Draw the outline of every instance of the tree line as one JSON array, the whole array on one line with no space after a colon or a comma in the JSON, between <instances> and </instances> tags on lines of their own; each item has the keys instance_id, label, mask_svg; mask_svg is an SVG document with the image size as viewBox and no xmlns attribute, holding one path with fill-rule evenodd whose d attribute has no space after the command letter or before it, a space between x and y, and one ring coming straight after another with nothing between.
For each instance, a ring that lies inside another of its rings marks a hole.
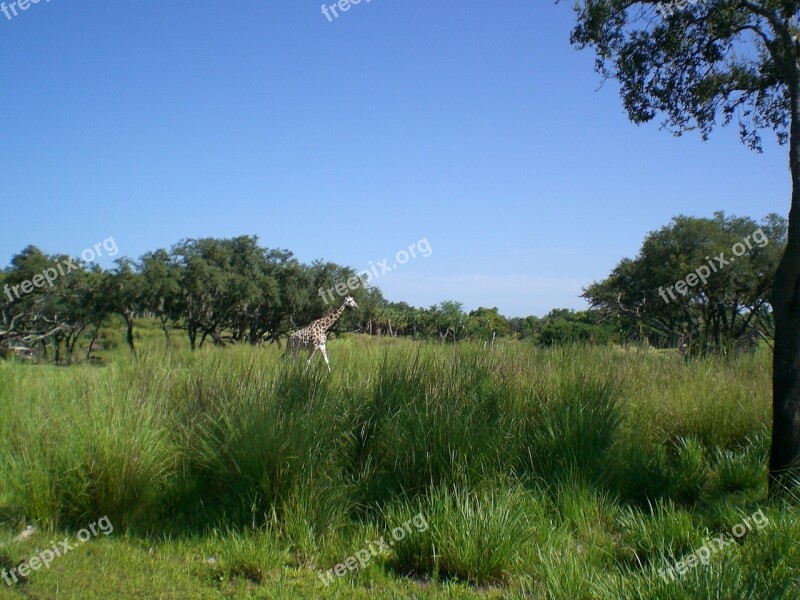
<instances>
[{"instance_id":1,"label":"tree line","mask_svg":"<svg viewBox=\"0 0 800 600\"><path fill-rule=\"evenodd\" d=\"M330 262L300 263L289 250L262 248L256 236L190 239L145 254L138 259L120 258L110 270L62 255L47 255L32 245L13 257L9 267L0 272L1 306L0 353L24 348L57 363L74 361L78 339L86 339L89 359L101 327L116 314L125 324L125 341L135 354L135 321L143 316L158 319L168 348L174 331L185 332L192 350L210 342L216 345L280 343L292 331L330 311L341 298L330 299L323 291L351 282L347 289L360 307L344 314L333 330L454 342L473 338L492 344L496 338L513 337L546 346L568 343L644 342L657 347L678 347L693 355L753 345L756 339L772 339L769 285L786 240L786 221L771 214L759 225L749 218L726 217L720 212L710 219L677 216L669 225L647 236L638 257L621 261L607 279L588 286L583 294L592 307L585 311L555 309L541 319L534 316L506 318L495 308L480 308L466 313L461 303L450 299L424 309L385 299L379 289L358 278L353 268ZM664 287L683 278L711 257L727 251L758 228L764 239L688 292L665 301ZM53 266L70 264L57 272Z\"/></svg>"},{"instance_id":2,"label":"tree line","mask_svg":"<svg viewBox=\"0 0 800 600\"><path fill-rule=\"evenodd\" d=\"M0 274L2 325L0 332L0 350L6 353L15 348L34 349L38 355L58 363L74 361L77 341L83 337L88 341L88 359L101 328L116 314L125 323L125 341L135 354L135 321L142 316L158 319L168 348L174 331L184 331L193 350L209 342L218 345L237 343L279 343L288 333L332 310L341 298L323 299L324 291L350 280L363 284L346 288L359 304L359 309L345 313L335 327L335 332L347 330L375 335L406 336L447 341L512 335L515 331L522 337L533 334L529 323L539 321L535 318L507 320L494 308L464 312L460 303L449 300L424 309L386 300L379 289L356 277L355 269L330 262L300 263L290 250L263 248L255 236L241 236L229 239L204 238L183 240L171 248L148 252L136 260L121 257L110 270L63 255L48 255L32 245L22 250ZM58 273L54 267L69 262L71 267Z\"/></svg>"}]
</instances>

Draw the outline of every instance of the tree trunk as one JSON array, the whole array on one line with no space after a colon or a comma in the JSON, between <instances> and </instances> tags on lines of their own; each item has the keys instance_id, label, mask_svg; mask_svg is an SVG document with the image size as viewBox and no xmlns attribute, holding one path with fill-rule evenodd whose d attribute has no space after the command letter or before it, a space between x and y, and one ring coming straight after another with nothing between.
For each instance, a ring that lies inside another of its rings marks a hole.
<instances>
[{"instance_id":1,"label":"tree trunk","mask_svg":"<svg viewBox=\"0 0 800 600\"><path fill-rule=\"evenodd\" d=\"M93 348L93 344L94 344L98 336L99 329L103 322L98 322L95 327L90 340L88 346L86 357L87 362L91 361L91 356Z\"/></svg>"},{"instance_id":2,"label":"tree trunk","mask_svg":"<svg viewBox=\"0 0 800 600\"><path fill-rule=\"evenodd\" d=\"M169 351L171 347L171 342L169 330L167 324L169 319L163 315L160 315L160 319L163 332L165 336L166 348Z\"/></svg>"},{"instance_id":3,"label":"tree trunk","mask_svg":"<svg viewBox=\"0 0 800 600\"><path fill-rule=\"evenodd\" d=\"M131 311L126 309L121 312L126 324L126 335L125 340L134 356L136 355L134 344L133 331L134 325L133 316Z\"/></svg>"},{"instance_id":4,"label":"tree trunk","mask_svg":"<svg viewBox=\"0 0 800 600\"><path fill-rule=\"evenodd\" d=\"M187 334L189 338L190 344L190 348L193 352L196 348L196 342L197 330L195 322L190 318L187 322Z\"/></svg>"},{"instance_id":5,"label":"tree trunk","mask_svg":"<svg viewBox=\"0 0 800 600\"><path fill-rule=\"evenodd\" d=\"M57 366L60 362L61 354L61 346L62 336L57 334L53 336L54 338L54 362Z\"/></svg>"},{"instance_id":6,"label":"tree trunk","mask_svg":"<svg viewBox=\"0 0 800 600\"><path fill-rule=\"evenodd\" d=\"M775 334L773 357L773 412L772 435L769 466L769 492L772 497L778 495L798 477L800 460L800 297L797 292L800 279L800 83L796 83L792 95L790 138L790 167L792 178L792 200L789 216L787 246L776 272L772 292L772 303L774 312Z\"/></svg>"},{"instance_id":7,"label":"tree trunk","mask_svg":"<svg viewBox=\"0 0 800 600\"><path fill-rule=\"evenodd\" d=\"M85 325L81 325L76 331L72 332L66 337L66 341L65 346L67 358L67 364L71 365L72 356L74 352L75 347L82 333L85 328Z\"/></svg>"}]
</instances>

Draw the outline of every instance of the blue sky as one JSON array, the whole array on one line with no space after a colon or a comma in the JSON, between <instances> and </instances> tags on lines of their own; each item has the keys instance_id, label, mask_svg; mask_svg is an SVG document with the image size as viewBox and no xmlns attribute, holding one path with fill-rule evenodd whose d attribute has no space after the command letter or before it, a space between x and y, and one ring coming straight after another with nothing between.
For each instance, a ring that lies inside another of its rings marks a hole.
<instances>
[{"instance_id":1,"label":"blue sky","mask_svg":"<svg viewBox=\"0 0 800 600\"><path fill-rule=\"evenodd\" d=\"M767 132L761 156L739 145L735 128L717 130L707 144L692 134L677 139L654 124L635 127L626 118L613 81L601 86L589 51L578 52L567 42L574 19L570 2L506 0L500 3L408 0L366 0L330 21L321 13L320 0L150 1L42 0L9 20L0 12L0 146L1 266L28 244L75 255L112 235L122 255L133 257L188 237L258 235L263 245L290 249L305 263L320 258L364 269L425 238L431 246L431 256L413 259L376 281L388 298L425 306L452 298L468 309L496 306L507 316L542 315L555 307L582 308L581 288L605 277L621 258L635 256L645 235L679 214L708 217L718 210L759 219L771 212L788 213L790 185L786 153Z\"/></svg>"}]
</instances>

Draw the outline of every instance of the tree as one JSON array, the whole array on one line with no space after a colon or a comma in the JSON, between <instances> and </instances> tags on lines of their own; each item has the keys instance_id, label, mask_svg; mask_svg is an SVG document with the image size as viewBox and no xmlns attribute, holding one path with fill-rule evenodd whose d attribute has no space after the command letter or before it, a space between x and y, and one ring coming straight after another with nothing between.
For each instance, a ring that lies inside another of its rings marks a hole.
<instances>
[{"instance_id":1,"label":"tree","mask_svg":"<svg viewBox=\"0 0 800 600\"><path fill-rule=\"evenodd\" d=\"M80 335L87 326L103 315L97 304L97 299L101 294L102 277L98 267L89 272L77 261L63 255L47 256L34 246L29 246L13 258L10 267L6 270L3 287L4 295L2 309L3 329L0 333L0 346L8 347L11 342L41 347L46 358L48 343L52 342L54 349L54 361L60 364L63 348L67 364L71 362L73 351Z\"/></svg>"},{"instance_id":2,"label":"tree","mask_svg":"<svg viewBox=\"0 0 800 600\"><path fill-rule=\"evenodd\" d=\"M99 329L109 316L118 309L114 304L115 295L108 293L112 286L113 275L102 270L96 263L91 269L87 270L78 302L85 312L87 324L94 325L87 345L86 360L91 362L94 344L98 337Z\"/></svg>"},{"instance_id":3,"label":"tree","mask_svg":"<svg viewBox=\"0 0 800 600\"><path fill-rule=\"evenodd\" d=\"M174 322L178 317L177 309L179 302L179 273L178 268L173 262L165 249L159 249L153 252L146 253L141 259L141 272L144 279L143 287L142 300L144 307L153 312L159 319L165 338L166 349L170 349L171 343L169 329L167 325L171 318Z\"/></svg>"},{"instance_id":4,"label":"tree","mask_svg":"<svg viewBox=\"0 0 800 600\"><path fill-rule=\"evenodd\" d=\"M497 307L490 308L479 307L478 309L471 311L468 315L466 327L468 336L472 337L476 337L482 340L492 340L494 335L505 336L509 334L510 330L508 322L499 312Z\"/></svg>"},{"instance_id":5,"label":"tree","mask_svg":"<svg viewBox=\"0 0 800 600\"><path fill-rule=\"evenodd\" d=\"M535 334L536 329L539 319L535 316L531 315L526 317L516 317L509 319L508 323L511 332L521 340L526 339L533 338Z\"/></svg>"},{"instance_id":6,"label":"tree","mask_svg":"<svg viewBox=\"0 0 800 600\"><path fill-rule=\"evenodd\" d=\"M366 333L370 335L382 335L385 316L385 310L387 303L379 288L373 287L367 287L363 292L361 298L356 300L359 307L354 313L360 320L360 328Z\"/></svg>"},{"instance_id":7,"label":"tree","mask_svg":"<svg viewBox=\"0 0 800 600\"><path fill-rule=\"evenodd\" d=\"M44 293L38 288L27 293L20 289L23 282L32 280L34 276L44 272L51 264L50 258L34 246L28 246L12 258L11 265L5 270L3 280L3 293L0 297L2 304L2 331L0 331L0 349L6 350L12 342L33 345L38 342L42 347L46 356L46 336L41 336L45 328L54 332L61 332L64 326L46 323L39 317L39 309L45 302Z\"/></svg>"},{"instance_id":8,"label":"tree","mask_svg":"<svg viewBox=\"0 0 800 600\"><path fill-rule=\"evenodd\" d=\"M143 278L134 262L127 258L116 259L116 266L107 278L106 294L113 310L123 318L126 328L125 340L134 356L136 355L134 339L134 316L141 307L143 303L144 290L143 286L144 282Z\"/></svg>"},{"instance_id":9,"label":"tree","mask_svg":"<svg viewBox=\"0 0 800 600\"><path fill-rule=\"evenodd\" d=\"M266 263L264 276L260 280L262 298L258 313L257 331L251 335L251 343L256 343L264 337L280 346L280 337L288 335L289 331L295 328L294 323L303 323L319 316L324 309L317 311L315 302L323 302L315 292L317 288L311 283L313 278L310 270L299 262L290 251L283 249L266 250L265 257Z\"/></svg>"},{"instance_id":10,"label":"tree","mask_svg":"<svg viewBox=\"0 0 800 600\"><path fill-rule=\"evenodd\" d=\"M200 348L209 334L216 343L221 343L218 329L223 320L224 305L221 301L229 281L225 268L228 260L228 253L219 240L208 238L194 240L184 240L172 248L173 259L178 267L180 275L180 307L192 350L197 349L197 336L201 333Z\"/></svg>"},{"instance_id":11,"label":"tree","mask_svg":"<svg viewBox=\"0 0 800 600\"><path fill-rule=\"evenodd\" d=\"M535 340L540 344L547 347L565 344L590 343L607 343L612 336L612 329L608 326L600 323L601 317L598 311L576 311L569 309L553 309L537 323Z\"/></svg>"},{"instance_id":12,"label":"tree","mask_svg":"<svg viewBox=\"0 0 800 600\"><path fill-rule=\"evenodd\" d=\"M785 219L775 215L768 216L760 226L748 218L726 217L718 212L713 219L680 216L658 231L648 234L636 259L624 259L605 281L592 284L583 293L591 305L620 326L629 338L645 339L659 347L685 344L690 354L703 354L741 347L743 340L757 340L758 336L771 337L768 297L771 282L784 247L786 227Z\"/></svg>"},{"instance_id":13,"label":"tree","mask_svg":"<svg viewBox=\"0 0 800 600\"><path fill-rule=\"evenodd\" d=\"M172 249L170 261L178 278L178 292L173 314L180 316L188 334L191 348L202 347L208 336L214 343L239 342L258 343L266 339L276 342L291 329L320 316L325 310L322 299L317 292L331 277L347 279L354 274L353 270L331 264L306 266L298 262L288 250L260 248L257 236L240 236L229 239L208 238L182 241Z\"/></svg>"},{"instance_id":14,"label":"tree","mask_svg":"<svg viewBox=\"0 0 800 600\"><path fill-rule=\"evenodd\" d=\"M454 342L463 339L465 331L466 317L462 309L462 303L451 300L446 300L437 305L433 305L429 310L430 328L432 333L438 334L439 338L444 342L450 337Z\"/></svg>"},{"instance_id":15,"label":"tree","mask_svg":"<svg viewBox=\"0 0 800 600\"><path fill-rule=\"evenodd\" d=\"M93 299L102 294L102 279L98 266L89 271L79 263L78 267L58 278L54 288L43 290L35 303L35 320L55 327L43 334L53 338L55 347L55 362L60 363L62 343L67 364L71 364L75 347L81 334L87 326L91 324L95 316L93 311L95 303ZM55 255L53 263L62 263L67 257Z\"/></svg>"},{"instance_id":16,"label":"tree","mask_svg":"<svg viewBox=\"0 0 800 600\"><path fill-rule=\"evenodd\" d=\"M392 317L391 324L394 336L403 335L407 335L409 328L413 325L415 309L405 302L391 302L390 305Z\"/></svg>"},{"instance_id":17,"label":"tree","mask_svg":"<svg viewBox=\"0 0 800 600\"><path fill-rule=\"evenodd\" d=\"M623 105L633 123L645 123L663 114L665 127L676 134L698 129L704 140L720 121L725 126L736 120L743 144L760 151L760 130L773 129L781 143L788 142L792 192L788 224L787 244L773 281L770 300L774 313L775 337L773 364L773 421L769 471L769 490L774 495L800 477L800 45L798 41L798 0L710 0L688 3L683 0L666 4L655 0L588 0L575 6L577 21L570 41L579 48L591 47L596 53L596 68L602 77L619 80Z\"/></svg>"}]
</instances>

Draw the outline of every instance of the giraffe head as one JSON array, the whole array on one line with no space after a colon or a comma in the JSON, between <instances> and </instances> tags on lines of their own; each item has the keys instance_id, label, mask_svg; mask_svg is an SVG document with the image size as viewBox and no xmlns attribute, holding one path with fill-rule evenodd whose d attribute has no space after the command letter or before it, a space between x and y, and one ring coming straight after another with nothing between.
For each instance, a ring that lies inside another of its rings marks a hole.
<instances>
[{"instance_id":1,"label":"giraffe head","mask_svg":"<svg viewBox=\"0 0 800 600\"><path fill-rule=\"evenodd\" d=\"M358 308L358 306L352 296L348 296L344 298L343 305L345 307L349 307Z\"/></svg>"}]
</instances>

